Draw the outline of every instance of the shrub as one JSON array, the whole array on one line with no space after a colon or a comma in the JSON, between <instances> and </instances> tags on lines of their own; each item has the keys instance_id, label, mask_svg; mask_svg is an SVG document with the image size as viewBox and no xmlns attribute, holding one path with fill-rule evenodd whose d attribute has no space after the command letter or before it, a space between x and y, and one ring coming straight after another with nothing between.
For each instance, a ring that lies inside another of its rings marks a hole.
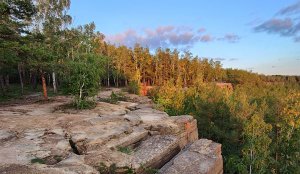
<instances>
[{"instance_id":1,"label":"shrub","mask_svg":"<svg viewBox=\"0 0 300 174\"><path fill-rule=\"evenodd\" d=\"M130 155L133 151L130 147L118 147L118 151L119 151L126 154Z\"/></svg>"},{"instance_id":2,"label":"shrub","mask_svg":"<svg viewBox=\"0 0 300 174\"><path fill-rule=\"evenodd\" d=\"M128 92L130 93L138 95L140 94L140 86L138 82L136 81L132 81L129 83Z\"/></svg>"},{"instance_id":3,"label":"shrub","mask_svg":"<svg viewBox=\"0 0 300 174\"><path fill-rule=\"evenodd\" d=\"M80 99L76 99L73 103L72 105L77 109L90 109L95 108L96 104L96 103L95 101L85 100Z\"/></svg>"},{"instance_id":4,"label":"shrub","mask_svg":"<svg viewBox=\"0 0 300 174\"><path fill-rule=\"evenodd\" d=\"M35 159L31 159L31 163L33 164L34 163L45 164L45 161L43 159L39 158L33 158Z\"/></svg>"}]
</instances>

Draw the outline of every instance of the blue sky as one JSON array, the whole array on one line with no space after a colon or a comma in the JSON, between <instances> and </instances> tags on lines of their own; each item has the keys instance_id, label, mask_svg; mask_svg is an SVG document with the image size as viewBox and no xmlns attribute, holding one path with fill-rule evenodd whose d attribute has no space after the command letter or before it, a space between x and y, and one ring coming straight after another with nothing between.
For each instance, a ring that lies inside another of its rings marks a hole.
<instances>
[{"instance_id":1,"label":"blue sky","mask_svg":"<svg viewBox=\"0 0 300 174\"><path fill-rule=\"evenodd\" d=\"M137 42L154 50L158 47L165 47L176 48L180 50L189 50L196 56L212 58L222 61L223 67L230 68L237 68L249 70L260 73L269 74L300 75L300 0L229 0L225 1L215 0L142 0L111 0L107 1L85 0L71 0L71 6L70 13L73 18L74 25L82 25L94 21L97 27L97 30L105 34L107 42L118 44L123 44L130 46Z\"/></svg>"}]
</instances>

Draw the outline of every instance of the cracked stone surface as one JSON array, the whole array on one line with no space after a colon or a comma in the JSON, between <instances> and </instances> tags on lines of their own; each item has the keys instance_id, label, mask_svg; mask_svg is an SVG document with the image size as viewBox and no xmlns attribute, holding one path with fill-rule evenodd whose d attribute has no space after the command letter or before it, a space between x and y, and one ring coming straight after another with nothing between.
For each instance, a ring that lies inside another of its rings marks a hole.
<instances>
[{"instance_id":1,"label":"cracked stone surface","mask_svg":"<svg viewBox=\"0 0 300 174\"><path fill-rule=\"evenodd\" d=\"M124 101L113 104L102 102L97 102L95 109L87 110L62 109L62 107L72 101L70 97L60 96L54 97L49 101L46 102L40 101L40 95L32 95L25 98L27 102L22 102L3 105L0 105L0 173L42 173L49 174L60 173L64 174L83 173L99 173L98 169L101 163L108 167L114 164L117 168L117 172L122 173L126 167L131 167L138 173L143 173L144 167L156 168L160 168L179 152L183 148L188 144L195 142L198 138L197 121L190 116L183 116L169 117L166 113L154 109L150 99L144 96L139 96L125 93L129 101ZM105 98L109 98L112 92L121 92L121 89L112 88L99 92L98 97ZM194 153L211 155L211 152L206 144L200 144L205 146L201 149L190 146ZM215 162L212 160L206 160L206 162ZM202 155L198 157L202 160ZM40 161L35 164L34 161ZM198 147L199 143L194 146ZM122 147L125 151L120 150Z\"/></svg>"},{"instance_id":2,"label":"cracked stone surface","mask_svg":"<svg viewBox=\"0 0 300 174\"><path fill-rule=\"evenodd\" d=\"M195 174L219 174L223 173L223 162L221 154L221 144L215 143L210 140L204 139L200 139L195 142L185 149L175 157L168 163L158 172L161 174L180 174L184 173Z\"/></svg>"}]
</instances>

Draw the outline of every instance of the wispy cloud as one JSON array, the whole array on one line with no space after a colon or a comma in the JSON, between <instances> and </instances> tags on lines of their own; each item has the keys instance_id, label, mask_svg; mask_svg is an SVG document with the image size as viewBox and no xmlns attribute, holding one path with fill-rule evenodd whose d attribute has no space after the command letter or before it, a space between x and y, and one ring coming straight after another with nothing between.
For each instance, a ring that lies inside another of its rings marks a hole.
<instances>
[{"instance_id":1,"label":"wispy cloud","mask_svg":"<svg viewBox=\"0 0 300 174\"><path fill-rule=\"evenodd\" d=\"M188 48L192 47L196 43L201 42L206 43L210 42L215 41L217 37L207 33L205 28L201 28L195 31L193 28L186 26L174 26L171 25L167 26L160 26L155 29L151 29L149 28L138 31L131 29L124 31L124 32L112 35L108 35L105 40L114 44L119 44L126 45L130 47L134 46L134 44L138 43L151 49L154 49L160 47L173 47L184 48ZM240 39L239 35L233 34L226 34L220 38L223 40L228 42L233 43Z\"/></svg>"},{"instance_id":2,"label":"wispy cloud","mask_svg":"<svg viewBox=\"0 0 300 174\"><path fill-rule=\"evenodd\" d=\"M230 33L226 34L222 37L218 39L221 40L227 41L231 43L235 43L239 41L240 40L240 36L237 35L233 33Z\"/></svg>"},{"instance_id":3,"label":"wispy cloud","mask_svg":"<svg viewBox=\"0 0 300 174\"><path fill-rule=\"evenodd\" d=\"M202 33L206 31L206 29L202 27L203 28L199 28L197 31L198 33Z\"/></svg>"},{"instance_id":4,"label":"wispy cloud","mask_svg":"<svg viewBox=\"0 0 300 174\"><path fill-rule=\"evenodd\" d=\"M228 59L228 61L237 61L239 59L235 58L232 58Z\"/></svg>"},{"instance_id":5,"label":"wispy cloud","mask_svg":"<svg viewBox=\"0 0 300 174\"><path fill-rule=\"evenodd\" d=\"M213 60L218 61L225 61L227 59L225 58L213 58Z\"/></svg>"},{"instance_id":6,"label":"wispy cloud","mask_svg":"<svg viewBox=\"0 0 300 174\"><path fill-rule=\"evenodd\" d=\"M283 36L287 36L292 34L293 29L294 25L292 20L289 18L285 18L287 19L271 19L255 27L255 31L259 32L276 33L277 33Z\"/></svg>"},{"instance_id":7,"label":"wispy cloud","mask_svg":"<svg viewBox=\"0 0 300 174\"><path fill-rule=\"evenodd\" d=\"M214 40L214 39L210 34L206 34L204 35L199 37L199 40L202 42L210 42Z\"/></svg>"},{"instance_id":8,"label":"wispy cloud","mask_svg":"<svg viewBox=\"0 0 300 174\"><path fill-rule=\"evenodd\" d=\"M278 12L278 14L283 15L288 15L298 13L300 13L300 1L296 2L296 3L286 7L282 9Z\"/></svg>"},{"instance_id":9,"label":"wispy cloud","mask_svg":"<svg viewBox=\"0 0 300 174\"><path fill-rule=\"evenodd\" d=\"M254 31L259 32L264 32L272 34L277 34L281 36L294 38L295 43L300 41L300 36L298 36L298 35L300 31L300 19L299 21L300 15L300 1L296 3L286 7L280 10L275 14L277 14L276 18L273 18L266 21L254 27ZM293 17L289 16L293 14Z\"/></svg>"}]
</instances>

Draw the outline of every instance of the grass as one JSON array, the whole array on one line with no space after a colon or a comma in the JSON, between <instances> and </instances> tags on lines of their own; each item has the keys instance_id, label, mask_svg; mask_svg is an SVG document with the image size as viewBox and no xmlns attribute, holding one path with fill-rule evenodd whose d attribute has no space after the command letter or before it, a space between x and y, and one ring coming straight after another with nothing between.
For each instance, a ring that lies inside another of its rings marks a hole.
<instances>
[{"instance_id":1,"label":"grass","mask_svg":"<svg viewBox=\"0 0 300 174\"><path fill-rule=\"evenodd\" d=\"M133 149L129 147L118 147L117 150L121 152L129 155L133 153Z\"/></svg>"},{"instance_id":2,"label":"grass","mask_svg":"<svg viewBox=\"0 0 300 174\"><path fill-rule=\"evenodd\" d=\"M63 160L63 158L61 156L57 155L55 155L54 158L57 162L57 163Z\"/></svg>"},{"instance_id":3,"label":"grass","mask_svg":"<svg viewBox=\"0 0 300 174\"><path fill-rule=\"evenodd\" d=\"M128 99L125 95L124 93L120 92L117 93L113 92L112 92L110 96L110 98L100 98L99 101L105 102L113 104L115 104L119 101L127 101Z\"/></svg>"},{"instance_id":4,"label":"grass","mask_svg":"<svg viewBox=\"0 0 300 174\"><path fill-rule=\"evenodd\" d=\"M105 174L115 174L116 172L116 168L117 170L116 164L113 164L110 166L109 167L105 165L105 164L101 162L99 168L98 166L98 171L102 174L102 173Z\"/></svg>"},{"instance_id":5,"label":"grass","mask_svg":"<svg viewBox=\"0 0 300 174\"><path fill-rule=\"evenodd\" d=\"M114 163L109 166L107 166L102 162L101 161L99 168L98 166L98 171L102 174L114 174L118 173L131 174L135 174L134 169L131 167L126 166L126 167L121 168L117 168L116 164Z\"/></svg>"},{"instance_id":6,"label":"grass","mask_svg":"<svg viewBox=\"0 0 300 174\"><path fill-rule=\"evenodd\" d=\"M39 158L33 158L35 159L31 159L31 163L34 164L34 163L45 164L45 161L43 159Z\"/></svg>"},{"instance_id":7,"label":"grass","mask_svg":"<svg viewBox=\"0 0 300 174\"><path fill-rule=\"evenodd\" d=\"M76 100L78 101L73 101L75 102L71 103L71 107L79 110L90 109L92 109L96 107L96 102L88 100Z\"/></svg>"},{"instance_id":8,"label":"grass","mask_svg":"<svg viewBox=\"0 0 300 174\"><path fill-rule=\"evenodd\" d=\"M151 167L146 167L143 165L141 165L141 167L144 171L145 174L154 174L158 173L159 170Z\"/></svg>"}]
</instances>

